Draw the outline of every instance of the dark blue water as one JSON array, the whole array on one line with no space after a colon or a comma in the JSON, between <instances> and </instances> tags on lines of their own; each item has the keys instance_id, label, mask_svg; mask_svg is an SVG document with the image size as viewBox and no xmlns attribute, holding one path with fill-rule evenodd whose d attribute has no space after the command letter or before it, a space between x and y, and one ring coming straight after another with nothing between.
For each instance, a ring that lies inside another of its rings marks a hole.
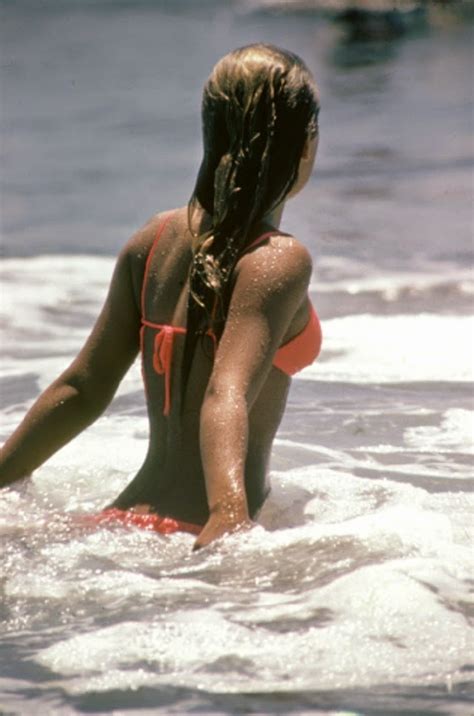
<instances>
[{"instance_id":1,"label":"dark blue water","mask_svg":"<svg viewBox=\"0 0 474 716\"><path fill-rule=\"evenodd\" d=\"M47 253L116 253L127 237L155 211L186 203L192 190L201 154L199 108L202 85L214 62L231 48L261 39L299 51L315 74L322 92L321 141L317 170L310 189L288 207L286 221L315 251L362 257L409 266L416 261L467 262L472 251L472 214L470 198L473 154L472 140L471 28L452 21L392 42L346 43L341 28L317 17L243 12L245 3L223 1L218 3L165 2L149 3L10 2L2 5L2 54L1 65L3 170L1 179L3 252L8 256Z\"/></svg>"}]
</instances>

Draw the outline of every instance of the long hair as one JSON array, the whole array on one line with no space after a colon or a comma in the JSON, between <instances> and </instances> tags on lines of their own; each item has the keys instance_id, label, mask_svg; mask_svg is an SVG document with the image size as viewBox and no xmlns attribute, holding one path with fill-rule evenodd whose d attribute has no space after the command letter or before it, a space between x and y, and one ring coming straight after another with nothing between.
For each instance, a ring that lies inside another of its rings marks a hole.
<instances>
[{"instance_id":1,"label":"long hair","mask_svg":"<svg viewBox=\"0 0 474 716\"><path fill-rule=\"evenodd\" d=\"M222 332L228 307L232 272L239 257L247 246L249 231L283 200L297 180L299 164L307 138L316 135L319 106L317 87L308 69L297 55L270 45L254 44L233 51L220 60L214 68L204 88L202 104L202 116L204 155L193 194L189 203L189 225L191 230L192 214L198 202L212 218L211 231L197 238L190 273L190 287L187 310L187 329L182 368L183 396L186 386L198 337L211 329L218 339Z\"/></svg>"}]
</instances>

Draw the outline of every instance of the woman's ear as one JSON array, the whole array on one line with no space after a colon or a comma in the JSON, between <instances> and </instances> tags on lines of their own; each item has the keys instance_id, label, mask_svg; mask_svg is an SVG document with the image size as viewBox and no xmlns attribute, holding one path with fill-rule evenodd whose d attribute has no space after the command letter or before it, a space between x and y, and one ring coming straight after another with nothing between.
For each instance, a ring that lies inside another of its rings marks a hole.
<instances>
[{"instance_id":1,"label":"woman's ear","mask_svg":"<svg viewBox=\"0 0 474 716\"><path fill-rule=\"evenodd\" d=\"M316 153L319 141L319 136L318 133L307 136L303 149L301 157L302 160L309 160L313 161Z\"/></svg>"},{"instance_id":2,"label":"woman's ear","mask_svg":"<svg viewBox=\"0 0 474 716\"><path fill-rule=\"evenodd\" d=\"M304 145L301 157L301 159L307 160L310 156L311 151L312 147L311 145L312 139L309 137L307 137Z\"/></svg>"},{"instance_id":3,"label":"woman's ear","mask_svg":"<svg viewBox=\"0 0 474 716\"><path fill-rule=\"evenodd\" d=\"M308 137L305 142L300 160L297 180L287 196L290 198L298 193L304 186L307 182L311 174L314 165L318 144L319 137L316 135Z\"/></svg>"}]
</instances>

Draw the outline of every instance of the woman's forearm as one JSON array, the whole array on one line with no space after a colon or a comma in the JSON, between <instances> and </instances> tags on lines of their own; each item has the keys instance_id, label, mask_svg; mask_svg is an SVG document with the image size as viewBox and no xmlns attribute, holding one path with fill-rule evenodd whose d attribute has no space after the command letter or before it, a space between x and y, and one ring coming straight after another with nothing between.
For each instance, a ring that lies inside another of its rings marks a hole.
<instances>
[{"instance_id":1,"label":"woman's forearm","mask_svg":"<svg viewBox=\"0 0 474 716\"><path fill-rule=\"evenodd\" d=\"M60 448L68 442L97 418L105 407L96 401L92 402L76 387L59 379L45 390L31 408L18 428L6 442L0 451L0 488L30 474Z\"/></svg>"},{"instance_id":2,"label":"woman's forearm","mask_svg":"<svg viewBox=\"0 0 474 716\"><path fill-rule=\"evenodd\" d=\"M201 410L200 435L201 455L205 477L209 510L211 514L220 514L225 519L236 524L249 519L245 485L245 469L248 435L248 407L244 396L240 396L229 390L218 392L210 390L207 394Z\"/></svg>"}]
</instances>

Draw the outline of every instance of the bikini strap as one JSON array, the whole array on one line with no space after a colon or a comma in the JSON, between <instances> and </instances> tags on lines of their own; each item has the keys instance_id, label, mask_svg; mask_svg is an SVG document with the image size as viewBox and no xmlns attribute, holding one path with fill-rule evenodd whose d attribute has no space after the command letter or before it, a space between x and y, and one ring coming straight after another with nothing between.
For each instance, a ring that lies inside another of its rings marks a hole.
<instances>
[{"instance_id":1,"label":"bikini strap","mask_svg":"<svg viewBox=\"0 0 474 716\"><path fill-rule=\"evenodd\" d=\"M156 235L149 252L146 261L141 291L141 311L142 319L146 319L145 301L147 284L152 260L155 253L160 238L163 232L170 220L174 212L175 211L169 211L161 220L157 230Z\"/></svg>"}]
</instances>

